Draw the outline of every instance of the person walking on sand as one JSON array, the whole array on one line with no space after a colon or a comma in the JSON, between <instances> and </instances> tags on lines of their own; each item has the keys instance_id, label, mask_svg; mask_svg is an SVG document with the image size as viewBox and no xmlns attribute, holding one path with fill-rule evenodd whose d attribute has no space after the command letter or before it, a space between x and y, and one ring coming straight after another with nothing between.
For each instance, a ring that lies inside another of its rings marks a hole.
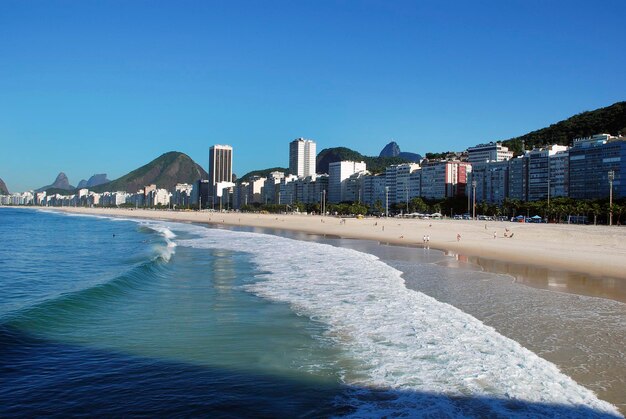
<instances>
[{"instance_id":1,"label":"person walking on sand","mask_svg":"<svg viewBox=\"0 0 626 419\"><path fill-rule=\"evenodd\" d=\"M423 242L425 245L426 241L426 235L423 235Z\"/></svg>"},{"instance_id":2,"label":"person walking on sand","mask_svg":"<svg viewBox=\"0 0 626 419\"><path fill-rule=\"evenodd\" d=\"M457 242L460 242L461 236L459 232L457 235Z\"/></svg>"},{"instance_id":3,"label":"person walking on sand","mask_svg":"<svg viewBox=\"0 0 626 419\"><path fill-rule=\"evenodd\" d=\"M494 231L493 236L494 240L495 239L497 238L497 233L498 232Z\"/></svg>"}]
</instances>

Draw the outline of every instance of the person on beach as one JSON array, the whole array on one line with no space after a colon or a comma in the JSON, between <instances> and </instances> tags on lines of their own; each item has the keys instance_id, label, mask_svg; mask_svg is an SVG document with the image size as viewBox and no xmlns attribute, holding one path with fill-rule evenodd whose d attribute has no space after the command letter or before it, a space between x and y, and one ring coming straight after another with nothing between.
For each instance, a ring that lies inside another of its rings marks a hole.
<instances>
[{"instance_id":1,"label":"person on beach","mask_svg":"<svg viewBox=\"0 0 626 419\"><path fill-rule=\"evenodd\" d=\"M457 235L457 242L460 242L461 236L459 232Z\"/></svg>"},{"instance_id":2,"label":"person on beach","mask_svg":"<svg viewBox=\"0 0 626 419\"><path fill-rule=\"evenodd\" d=\"M494 240L495 239L497 238L497 233L498 232L494 231L493 236Z\"/></svg>"},{"instance_id":3,"label":"person on beach","mask_svg":"<svg viewBox=\"0 0 626 419\"><path fill-rule=\"evenodd\" d=\"M423 242L425 245L426 241L426 235L423 235Z\"/></svg>"}]
</instances>

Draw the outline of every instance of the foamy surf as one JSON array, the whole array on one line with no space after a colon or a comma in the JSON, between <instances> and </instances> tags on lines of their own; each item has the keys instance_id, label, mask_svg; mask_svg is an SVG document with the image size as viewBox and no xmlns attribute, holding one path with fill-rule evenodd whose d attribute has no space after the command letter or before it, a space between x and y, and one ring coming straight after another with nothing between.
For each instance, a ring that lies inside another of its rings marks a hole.
<instances>
[{"instance_id":1,"label":"foamy surf","mask_svg":"<svg viewBox=\"0 0 626 419\"><path fill-rule=\"evenodd\" d=\"M174 239L177 236L168 227L161 223L157 223L141 221L140 224L158 233L165 241L165 245L160 245L155 248L156 254L157 252L157 257L167 263L175 253L175 249L177 245Z\"/></svg>"},{"instance_id":2,"label":"foamy surf","mask_svg":"<svg viewBox=\"0 0 626 419\"><path fill-rule=\"evenodd\" d=\"M373 399L359 391L354 392L352 404L356 409L355 416L388 414L399 415L421 415L429 411L458 416L463 414L453 400L458 397L472 397L484 404L489 414L525 417L550 414L550 406L584 407L579 416L588 418L589 414L620 416L617 409L559 371L557 367L464 312L421 293L406 289L401 273L371 255L347 249L267 235L183 226L201 238L178 241L179 245L197 248L224 249L249 253L260 269L266 272L259 281L247 286L247 290L265 298L290 304L294 311L326 324L331 338L358 360L362 370L346 372L343 380L348 385L377 392L388 391L390 397ZM437 398L423 396L432 394L445 395ZM521 408L515 402L522 402L527 407Z\"/></svg>"}]
</instances>

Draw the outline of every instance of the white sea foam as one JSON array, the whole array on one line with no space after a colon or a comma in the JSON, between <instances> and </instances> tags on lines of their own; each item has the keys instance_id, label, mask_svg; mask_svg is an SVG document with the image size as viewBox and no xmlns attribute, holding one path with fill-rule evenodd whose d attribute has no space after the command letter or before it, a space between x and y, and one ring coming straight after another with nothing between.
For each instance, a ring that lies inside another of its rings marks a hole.
<instances>
[{"instance_id":1,"label":"white sea foam","mask_svg":"<svg viewBox=\"0 0 626 419\"><path fill-rule=\"evenodd\" d=\"M149 228L155 231L164 238L165 242L165 246L160 246L156 248L157 253L159 258L165 262L169 262L171 258L175 253L175 249L177 245L174 239L176 236L176 234L172 232L168 226L163 223L146 221L138 221L143 226ZM131 221L137 221L136 219Z\"/></svg>"},{"instance_id":2,"label":"white sea foam","mask_svg":"<svg viewBox=\"0 0 626 419\"><path fill-rule=\"evenodd\" d=\"M41 208L42 209L38 209L38 211L60 215L77 218L90 218L103 219L112 220L113 218L106 216L97 215L93 214L87 214L67 212L60 212L58 211Z\"/></svg>"},{"instance_id":3,"label":"white sea foam","mask_svg":"<svg viewBox=\"0 0 626 419\"><path fill-rule=\"evenodd\" d=\"M584 406L601 414L620 415L615 407L597 398L593 393L559 371L557 367L469 315L452 306L406 288L400 273L371 255L348 249L272 236L223 230L197 228L193 233L202 234L201 238L179 241L179 245L197 248L221 248L250 253L260 269L266 272L261 280L247 287L249 291L269 299L289 303L295 311L325 323L331 336L365 366L365 370L347 374L344 378L347 384L357 387L396 390L397 397L391 402L363 402L359 404L357 415L379 414L383 411L410 414L417 409L424 415L426 406L434 412L455 412L453 399L418 396L437 394L450 396L488 398L490 412L510 416L517 413L506 406L512 401L528 402L538 405ZM526 417L530 412L526 410L518 413Z\"/></svg>"}]
</instances>

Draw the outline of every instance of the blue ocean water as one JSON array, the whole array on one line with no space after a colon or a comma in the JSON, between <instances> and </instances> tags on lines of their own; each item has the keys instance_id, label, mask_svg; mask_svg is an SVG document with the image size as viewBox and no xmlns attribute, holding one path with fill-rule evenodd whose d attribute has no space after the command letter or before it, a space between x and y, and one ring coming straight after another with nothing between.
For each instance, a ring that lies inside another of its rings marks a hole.
<instances>
[{"instance_id":1,"label":"blue ocean water","mask_svg":"<svg viewBox=\"0 0 626 419\"><path fill-rule=\"evenodd\" d=\"M269 235L155 221L136 221L66 215L33 210L1 208L0 221L0 416L151 415L246 417L410 416L599 417L618 415L616 409L563 374L556 367L458 309L406 288L399 272L367 253Z\"/></svg>"}]
</instances>

